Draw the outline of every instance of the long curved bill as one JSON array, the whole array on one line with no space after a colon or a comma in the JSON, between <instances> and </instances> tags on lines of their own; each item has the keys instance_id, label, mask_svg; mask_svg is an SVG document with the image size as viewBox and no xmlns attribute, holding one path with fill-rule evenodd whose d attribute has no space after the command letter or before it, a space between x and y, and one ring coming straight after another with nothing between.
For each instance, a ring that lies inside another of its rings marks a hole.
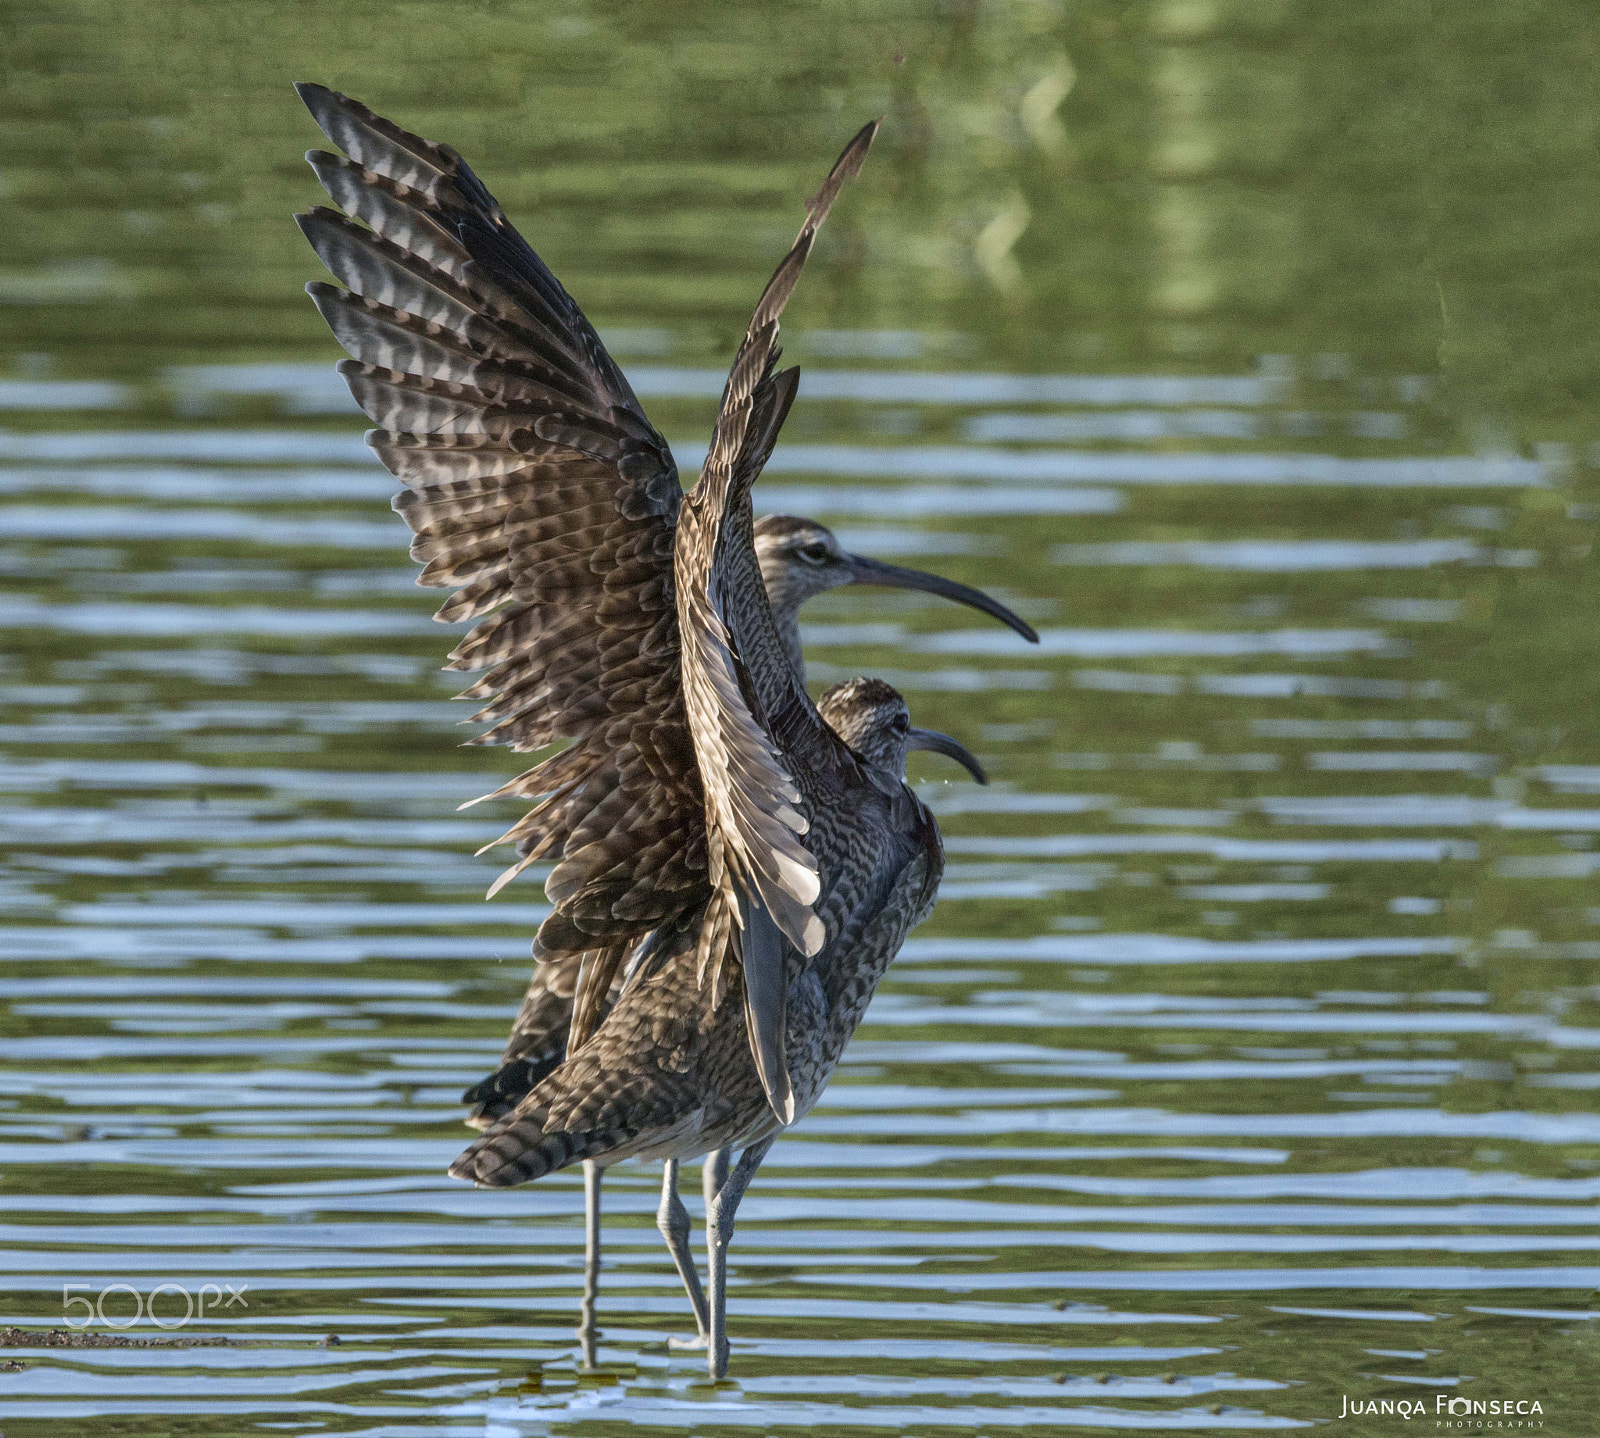
<instances>
[{"instance_id":1,"label":"long curved bill","mask_svg":"<svg viewBox=\"0 0 1600 1438\"><path fill-rule=\"evenodd\" d=\"M872 558L852 554L847 557L853 583L917 590L941 596L984 612L1008 626L1030 643L1038 643L1038 636L1033 627L1006 606L980 590L934 574L886 563Z\"/></svg>"},{"instance_id":2,"label":"long curved bill","mask_svg":"<svg viewBox=\"0 0 1600 1438\"><path fill-rule=\"evenodd\" d=\"M941 732L914 727L907 730L906 749L939 753L953 759L964 767L979 784L988 784L988 776L975 756L954 738Z\"/></svg>"}]
</instances>

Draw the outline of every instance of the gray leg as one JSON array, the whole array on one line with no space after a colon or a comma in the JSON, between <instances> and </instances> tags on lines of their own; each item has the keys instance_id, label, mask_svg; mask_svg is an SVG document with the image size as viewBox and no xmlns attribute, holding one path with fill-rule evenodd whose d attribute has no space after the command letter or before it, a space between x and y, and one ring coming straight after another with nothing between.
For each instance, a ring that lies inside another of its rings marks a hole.
<instances>
[{"instance_id":1,"label":"gray leg","mask_svg":"<svg viewBox=\"0 0 1600 1438\"><path fill-rule=\"evenodd\" d=\"M709 1153L704 1161L702 1173L703 1193L706 1213L709 1214L716 1195L728 1177L731 1155L731 1150L724 1148Z\"/></svg>"},{"instance_id":2,"label":"gray leg","mask_svg":"<svg viewBox=\"0 0 1600 1438\"><path fill-rule=\"evenodd\" d=\"M585 1270L580 1322L577 1334L582 1345L584 1366L592 1368L595 1364L598 1330L596 1326L596 1305L601 1257L600 1244L600 1191L604 1168L587 1159L583 1164L585 1187Z\"/></svg>"},{"instance_id":3,"label":"gray leg","mask_svg":"<svg viewBox=\"0 0 1600 1438\"><path fill-rule=\"evenodd\" d=\"M704 1210L708 1220L718 1193L728 1178L732 1151L728 1148L721 1148L711 1152L705 1157L702 1168L702 1189L704 1200ZM709 1326L702 1326L702 1332L709 1350ZM706 1236L709 1244L709 1226Z\"/></svg>"},{"instance_id":4,"label":"gray leg","mask_svg":"<svg viewBox=\"0 0 1600 1438\"><path fill-rule=\"evenodd\" d=\"M670 1159L664 1161L662 1196L656 1222L666 1242L695 1313L698 1336L695 1340L669 1340L669 1347L705 1347L707 1340L707 1321L706 1304L690 1244L690 1219L678 1192L678 1160Z\"/></svg>"},{"instance_id":5,"label":"gray leg","mask_svg":"<svg viewBox=\"0 0 1600 1438\"><path fill-rule=\"evenodd\" d=\"M725 1378L730 1351L726 1328L726 1261L728 1245L733 1233L736 1212L744 1192L775 1139L769 1138L746 1149L707 1207L706 1226L710 1288L710 1325L708 1353L708 1366L711 1378L715 1381Z\"/></svg>"}]
</instances>

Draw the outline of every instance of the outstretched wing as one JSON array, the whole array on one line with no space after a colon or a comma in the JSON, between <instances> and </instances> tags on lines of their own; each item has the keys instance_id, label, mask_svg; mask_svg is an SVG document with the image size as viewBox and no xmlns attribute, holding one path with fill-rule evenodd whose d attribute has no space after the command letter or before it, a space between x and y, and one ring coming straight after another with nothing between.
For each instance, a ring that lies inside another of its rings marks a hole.
<instances>
[{"instance_id":1,"label":"outstretched wing","mask_svg":"<svg viewBox=\"0 0 1600 1438\"><path fill-rule=\"evenodd\" d=\"M776 371L778 321L827 213L844 182L858 171L878 127L874 121L853 137L812 201L797 240L765 288L731 369L705 465L679 516L675 555L684 696L706 799L710 877L714 896L701 935L701 968L725 938L743 930L744 994L752 1052L772 1107L786 1122L794 1117L782 1042L787 942L806 956L819 952L825 940L824 926L814 909L821 887L816 859L806 846L806 787L843 752L818 715L777 634L756 557L750 491L772 449L796 390L797 370Z\"/></svg>"},{"instance_id":2,"label":"outstretched wing","mask_svg":"<svg viewBox=\"0 0 1600 1438\"><path fill-rule=\"evenodd\" d=\"M305 83L296 89L341 156L313 151L307 158L340 211L319 207L298 218L307 238L343 288L315 283L307 289L352 359L339 365L358 403L378 426L367 440L406 487L393 504L415 533L411 554L425 565L418 583L455 590L436 618L479 621L450 655L450 669L488 671L462 696L486 702L474 717L493 726L472 741L527 751L570 740L566 749L489 795L540 797L540 803L499 842L516 841L520 858L495 889L537 858L559 858L545 888L556 909L540 929L540 946L548 953L589 953L634 938L708 892L703 799L682 701L671 548L682 492L672 455L586 318L454 149L412 135L334 91Z\"/></svg>"}]
</instances>

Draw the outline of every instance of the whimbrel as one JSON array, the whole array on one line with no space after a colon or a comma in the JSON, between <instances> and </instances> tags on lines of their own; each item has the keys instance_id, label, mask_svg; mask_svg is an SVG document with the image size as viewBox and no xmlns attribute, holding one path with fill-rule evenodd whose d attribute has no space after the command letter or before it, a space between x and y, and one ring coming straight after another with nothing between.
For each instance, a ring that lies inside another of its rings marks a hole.
<instances>
[{"instance_id":1,"label":"whimbrel","mask_svg":"<svg viewBox=\"0 0 1600 1438\"><path fill-rule=\"evenodd\" d=\"M320 208L300 218L308 239L349 293L321 284L308 288L355 361L339 366L357 399L381 427L367 438L408 489L395 504L413 527L422 583L459 588L438 617L482 619L451 655L451 668L491 670L466 693L491 700L476 717L494 725L476 740L530 751L567 739L567 748L499 790L542 800L509 834L526 864L560 853L546 888L555 908L538 933L541 952L576 960L573 1035L599 1017L625 959L631 976L600 1028L613 1035L665 993L654 979L689 953L712 1032L749 1035L732 1061L781 1125L814 1101L860 1011L814 1006L818 976L830 965L877 976L925 902L903 902L912 867L929 904L938 831L893 771L852 750L811 705L795 665L798 644L775 625L755 550L749 494L795 393L796 371L775 372L777 318L837 188L859 164L873 127L859 134L814 202L799 240L767 289L732 372L701 481L685 501L670 453L587 321L460 157L319 86L299 87L321 128L350 157L308 156L343 214ZM573 1042L571 1058L471 1149L466 1170L484 1182L504 1183L517 1166L491 1162L556 1081L589 1053ZM882 695L856 714L850 694L833 694L830 715L872 750L895 747ZM766 1144L752 1136L744 1156L714 1197L720 1233ZM721 1261L713 1241L712 1370L725 1366ZM911 834L918 857L879 873L902 849ZM791 1004L791 969L810 985ZM728 1141L756 1133L750 1115Z\"/></svg>"}]
</instances>

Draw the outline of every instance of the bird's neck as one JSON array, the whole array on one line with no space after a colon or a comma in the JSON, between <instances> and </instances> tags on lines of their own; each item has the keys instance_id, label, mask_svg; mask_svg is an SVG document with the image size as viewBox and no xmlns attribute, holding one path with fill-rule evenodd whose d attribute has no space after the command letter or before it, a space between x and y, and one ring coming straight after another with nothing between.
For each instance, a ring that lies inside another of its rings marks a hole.
<instances>
[{"instance_id":1,"label":"bird's neck","mask_svg":"<svg viewBox=\"0 0 1600 1438\"><path fill-rule=\"evenodd\" d=\"M773 606L772 615L779 642L802 686L805 678L804 659L798 617L798 606L778 604Z\"/></svg>"},{"instance_id":2,"label":"bird's neck","mask_svg":"<svg viewBox=\"0 0 1600 1438\"><path fill-rule=\"evenodd\" d=\"M823 730L805 686L795 606L770 604L754 546L754 521L748 483L731 485L712 565L719 572L723 594L734 599L725 616L757 702L757 718L776 745L796 758L816 743Z\"/></svg>"}]
</instances>

